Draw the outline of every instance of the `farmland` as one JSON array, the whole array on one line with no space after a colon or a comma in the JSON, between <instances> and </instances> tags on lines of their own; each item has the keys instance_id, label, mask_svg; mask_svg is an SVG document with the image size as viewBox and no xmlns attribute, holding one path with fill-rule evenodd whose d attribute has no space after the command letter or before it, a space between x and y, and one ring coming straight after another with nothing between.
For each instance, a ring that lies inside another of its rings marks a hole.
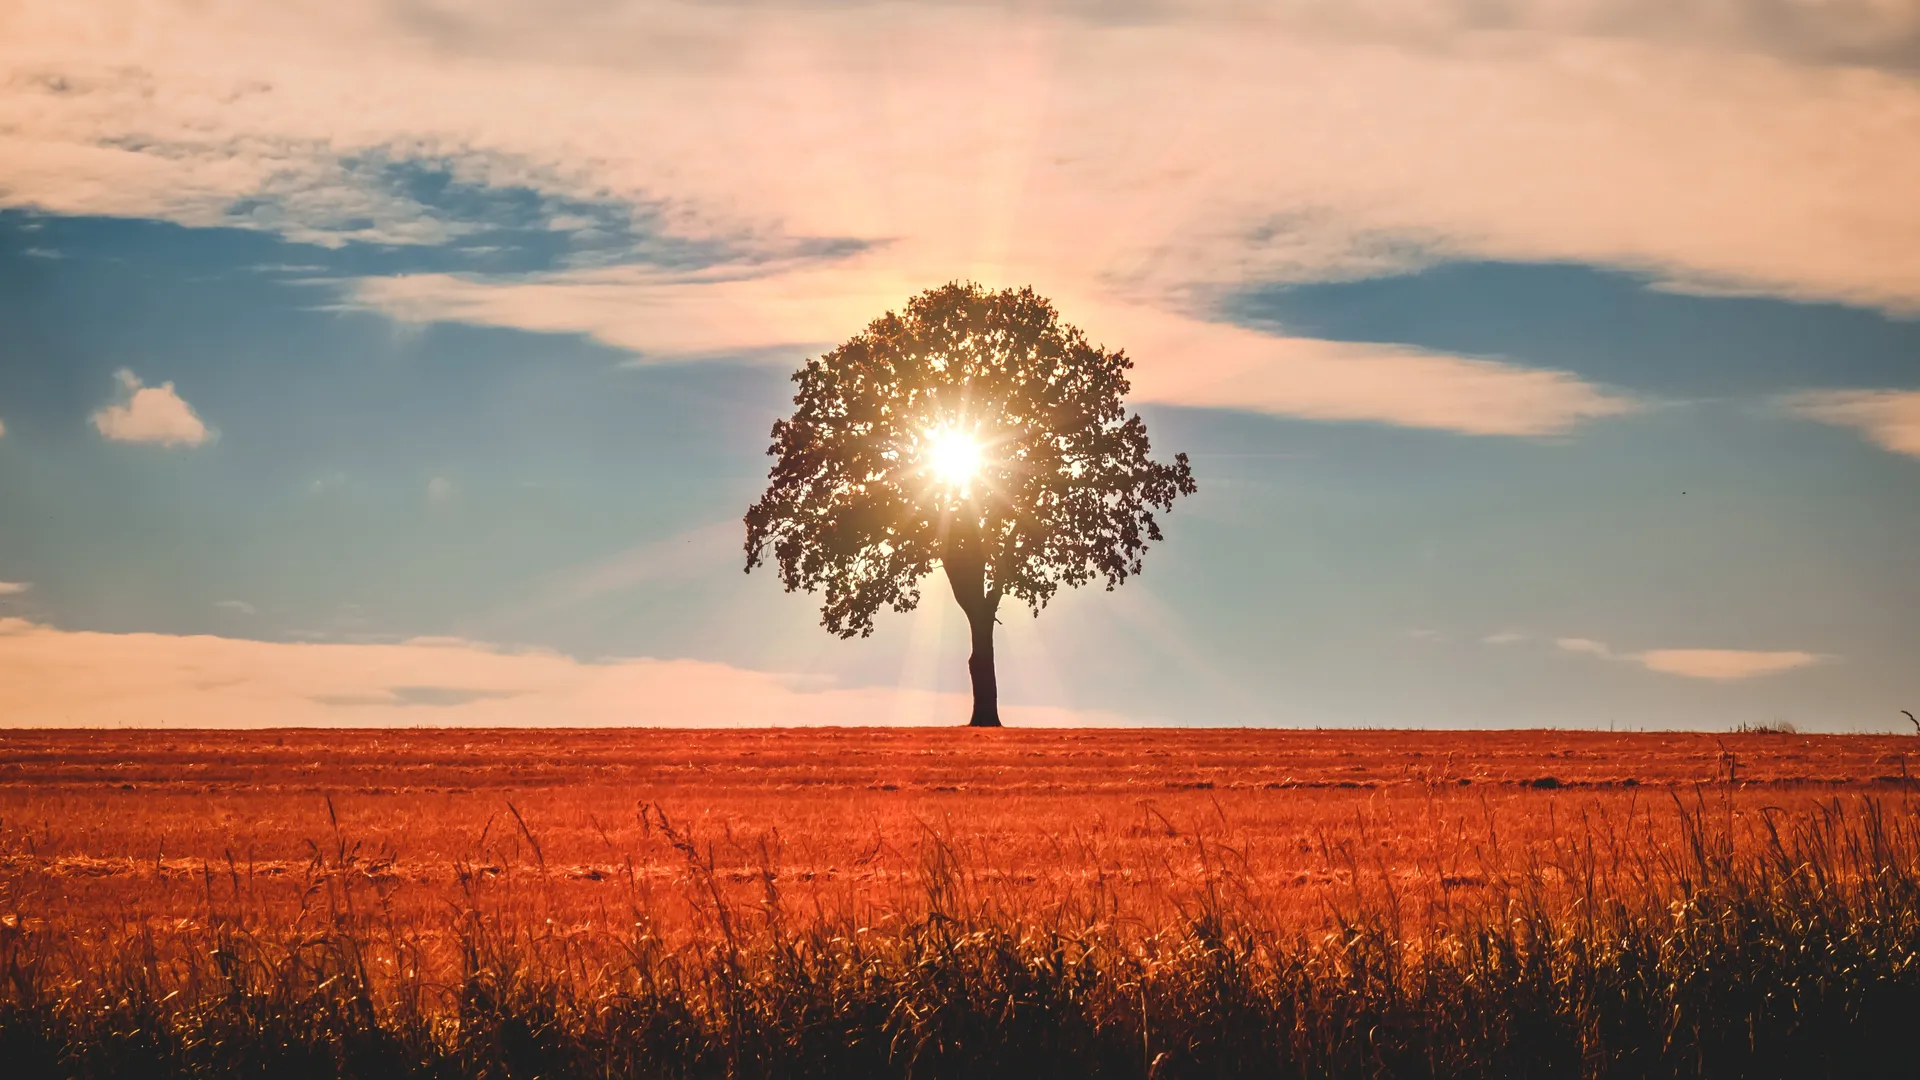
<instances>
[{"instance_id":1,"label":"farmland","mask_svg":"<svg viewBox=\"0 0 1920 1080\"><path fill-rule=\"evenodd\" d=\"M0 745L0 850L9 889L39 888L64 911L125 911L176 917L204 910L207 873L250 869L256 889L295 879L321 845L345 838L404 888L402 898L431 904L462 861L499 873L544 871L566 901L591 910L632 869L651 879L679 877L685 859L639 813L646 805L713 846L722 872L756 878L768 858L781 878L826 896L891 902L890 885L911 879L928 837L957 846L983 874L1036 902L1091 875L1112 874L1137 900L1176 898L1212 844L1305 918L1320 907L1312 886L1330 881L1329 851L1360 848L1368 865L1405 877L1473 878L1490 836L1522 844L1581 814L1670 820L1676 795L1730 798L1738 813L1765 805L1799 809L1840 794L1903 791L1909 738L1769 735L1251 731L1009 732L778 729L745 731L58 732L10 734Z\"/></svg>"},{"instance_id":2,"label":"farmland","mask_svg":"<svg viewBox=\"0 0 1920 1080\"><path fill-rule=\"evenodd\" d=\"M774 730L735 731L495 731L13 732L0 743L0 936L16 984L111 995L144 985L157 1001L231 1001L235 979L252 995L337 993L350 984L388 1024L421 1017L416 1056L453 1053L434 1017L462 1011L479 979L499 998L560 993L575 1038L617 1002L678 1000L700 1031L730 1031L727 1054L665 1072L752 1072L740 1035L742 971L774 988L809 963L841 972L850 950L871 949L879 972L926 944L930 928L961 928L1025 963L1066 941L1132 979L1100 976L1071 999L1092 1045L1133 1023L1111 995L1174 988L1222 949L1265 976L1236 990L1273 1006L1285 970L1300 978L1290 1009L1354 975L1357 950L1435 964L1484 927L1503 927L1517 958L1653 931L1676 896L1757 897L1760 910L1861 919L1854 935L1905 955L1920 891L1893 906L1855 890L1920 878L1907 804L1910 739L1896 737L1522 732ZM1160 1072L1206 1069L1213 1008L1184 1010L1195 1032ZM1803 865L1816 865L1828 891L1794 909L1773 894ZM957 945L944 954L959 981L989 979ZM1300 1027L1291 1037L1302 1062L1332 1043ZM244 971L207 969L208 957L245 955ZM1457 1035L1449 1052L1470 1063L1476 1052ZM316 961L294 939L337 950ZM1516 911L1542 925L1514 931ZM797 982L820 993L820 971Z\"/></svg>"}]
</instances>

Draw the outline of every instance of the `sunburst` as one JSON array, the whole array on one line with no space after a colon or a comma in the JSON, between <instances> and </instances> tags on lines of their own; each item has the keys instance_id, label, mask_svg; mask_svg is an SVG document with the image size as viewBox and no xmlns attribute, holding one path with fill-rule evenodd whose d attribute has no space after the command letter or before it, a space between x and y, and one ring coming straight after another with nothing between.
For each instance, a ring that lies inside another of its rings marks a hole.
<instances>
[{"instance_id":1,"label":"sunburst","mask_svg":"<svg viewBox=\"0 0 1920 1080\"><path fill-rule=\"evenodd\" d=\"M945 427L931 432L925 443L923 458L926 467L937 482L954 489L965 489L979 476L983 459L982 446L975 436L956 427Z\"/></svg>"}]
</instances>

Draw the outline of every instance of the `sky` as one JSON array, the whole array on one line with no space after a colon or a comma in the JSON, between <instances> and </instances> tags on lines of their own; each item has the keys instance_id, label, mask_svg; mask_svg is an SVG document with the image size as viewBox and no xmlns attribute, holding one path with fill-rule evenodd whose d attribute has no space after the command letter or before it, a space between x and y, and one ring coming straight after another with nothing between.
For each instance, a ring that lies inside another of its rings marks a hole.
<instances>
[{"instance_id":1,"label":"sky","mask_svg":"<svg viewBox=\"0 0 1920 1080\"><path fill-rule=\"evenodd\" d=\"M769 427L791 405L790 371L920 290L954 280L1037 288L1092 339L1135 358L1132 396L1162 458L1188 453L1200 491L1177 505L1136 580L1063 594L1039 617L1004 609L997 657L1008 724L1700 728L1787 722L1807 731L1904 731L1920 689L1920 9L1902 0L1363 0L868 3L782 2L13 0L0 17L0 726L961 724L967 716L964 620L942 589L853 642L818 628L818 601L744 569L742 515L765 485Z\"/></svg>"}]
</instances>

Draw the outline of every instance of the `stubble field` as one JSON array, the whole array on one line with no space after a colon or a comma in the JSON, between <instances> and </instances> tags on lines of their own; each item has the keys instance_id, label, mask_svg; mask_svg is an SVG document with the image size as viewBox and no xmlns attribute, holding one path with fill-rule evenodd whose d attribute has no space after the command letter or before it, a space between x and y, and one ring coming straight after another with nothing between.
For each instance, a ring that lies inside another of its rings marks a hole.
<instances>
[{"instance_id":1,"label":"stubble field","mask_svg":"<svg viewBox=\"0 0 1920 1080\"><path fill-rule=\"evenodd\" d=\"M1519 732L784 730L736 731L16 732L0 737L0 958L10 982L0 1036L30 1031L53 1076L85 1072L113 1038L87 1026L85 1001L149 1010L133 1030L204 1022L237 999L293 1005L350 991L365 1007L353 1023L411 1033L408 1058L515 1076L498 1034L476 1051L477 999L494 1020L538 1006L573 1049L535 1052L535 1072L592 1057L581 1075L787 1075L780 1061L815 1055L820 1070L970 1075L1021 1041L1001 1029L1037 1009L1040 1049L1103 1075L1205 1074L1248 1053L1290 1076L1329 1067L1380 1076L1393 1052L1421 1058L1420 1075L1473 1075L1490 1036L1431 1031L1344 1050L1340 1030L1434 994L1436 971L1476 994L1524 985L1530 964L1550 971L1536 1007L1564 1011L1554 966L1612 949L1612 972L1645 932L1676 948L1667 910L1710 897L1723 932L1739 902L1801 920L1824 911L1876 940L1898 1002L1917 994L1906 960L1920 889L1890 907L1878 881L1918 882L1907 758L1920 744L1902 737ZM1671 1052L1682 1007L1663 998L1659 1053L1587 1016L1547 1073L1608 1076ZM928 1008L849 1019L825 1051L786 1028L781 1009L848 1011L912 998L899 984L930 963L952 967ZM1258 1049L1240 1047L1215 1004L1176 1006L1223 957L1235 958ZM686 1012L669 1050L594 1027L637 1002ZM338 1066L351 1037L330 1029L277 1039ZM966 1038L943 1030L956 987L991 1023ZM1013 983L1066 981L1026 1003L1000 966L1040 965ZM1370 993L1385 994L1357 1019L1325 1020ZM1679 1052L1705 1062L1699 1017ZM1053 1044L1063 1008L1078 1050ZM1808 866L1826 892L1792 891ZM835 981L871 962L852 990Z\"/></svg>"},{"instance_id":2,"label":"stubble field","mask_svg":"<svg viewBox=\"0 0 1920 1080\"><path fill-rule=\"evenodd\" d=\"M7 910L98 926L123 918L195 918L242 876L257 901L306 885L307 871L344 841L405 906L438 906L466 867L481 878L528 876L582 920L637 883L685 883L691 870L676 831L711 853L721 882L777 882L812 903L912 907L930 845L941 845L1009 904L1043 905L1104 877L1141 919L1167 918L1221 859L1266 902L1313 923L1326 885L1361 875L1462 890L1563 828L1585 821L1669 833L1676 811L1707 797L1739 819L1770 806L1795 814L1832 799L1904 792L1910 738L1851 736L1445 732L810 730L735 731L21 732L0 739L0 845Z\"/></svg>"}]
</instances>

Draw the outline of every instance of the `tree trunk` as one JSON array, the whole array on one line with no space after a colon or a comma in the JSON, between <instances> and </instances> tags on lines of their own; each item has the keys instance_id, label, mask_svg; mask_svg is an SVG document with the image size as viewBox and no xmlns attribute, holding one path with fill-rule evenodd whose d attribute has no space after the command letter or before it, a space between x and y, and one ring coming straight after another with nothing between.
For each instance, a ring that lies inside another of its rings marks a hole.
<instances>
[{"instance_id":1,"label":"tree trunk","mask_svg":"<svg viewBox=\"0 0 1920 1080\"><path fill-rule=\"evenodd\" d=\"M998 596L988 594L984 587L984 561L959 537L955 537L956 542L943 560L955 597L969 621L972 652L968 662L974 698L969 727L1002 727L997 710L997 681L994 668L993 635Z\"/></svg>"},{"instance_id":2,"label":"tree trunk","mask_svg":"<svg viewBox=\"0 0 1920 1080\"><path fill-rule=\"evenodd\" d=\"M993 646L994 612L984 604L968 612L972 648L969 664L974 700L969 726L978 727L1002 727L997 710L997 686Z\"/></svg>"}]
</instances>

